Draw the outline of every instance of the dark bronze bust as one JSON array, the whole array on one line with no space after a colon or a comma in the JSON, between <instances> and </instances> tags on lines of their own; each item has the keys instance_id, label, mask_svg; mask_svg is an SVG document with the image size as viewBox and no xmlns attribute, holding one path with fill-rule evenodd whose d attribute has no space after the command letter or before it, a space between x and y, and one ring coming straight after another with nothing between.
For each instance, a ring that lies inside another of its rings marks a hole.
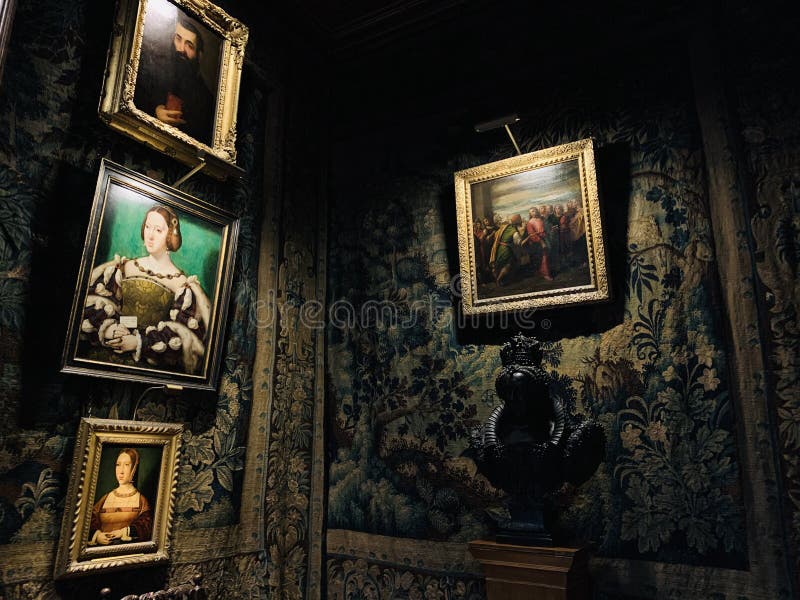
<instances>
[{"instance_id":1,"label":"dark bronze bust","mask_svg":"<svg viewBox=\"0 0 800 600\"><path fill-rule=\"evenodd\" d=\"M498 521L497 542L552 546L552 539L545 525L548 500L566 481L576 486L590 478L604 457L605 440L602 428L595 422L567 412L562 400L550 396L549 388L550 378L541 366L542 352L540 343L534 338L518 334L501 349L502 370L496 381L496 390L503 403L494 409L483 426L474 430L471 444L479 469L493 485L507 493L510 518Z\"/></svg>"}]
</instances>

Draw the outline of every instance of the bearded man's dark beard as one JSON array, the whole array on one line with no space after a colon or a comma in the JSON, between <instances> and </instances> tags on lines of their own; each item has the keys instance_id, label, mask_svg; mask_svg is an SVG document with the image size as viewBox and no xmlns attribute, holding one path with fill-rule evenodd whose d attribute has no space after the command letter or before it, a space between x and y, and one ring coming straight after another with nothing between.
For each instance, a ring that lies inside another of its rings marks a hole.
<instances>
[{"instance_id":1,"label":"bearded man's dark beard","mask_svg":"<svg viewBox=\"0 0 800 600\"><path fill-rule=\"evenodd\" d=\"M171 63L171 80L173 83L173 88L172 93L179 97L186 99L184 89L188 90L192 90L192 85L199 73L199 62L196 57L192 59L177 51L173 51Z\"/></svg>"}]
</instances>

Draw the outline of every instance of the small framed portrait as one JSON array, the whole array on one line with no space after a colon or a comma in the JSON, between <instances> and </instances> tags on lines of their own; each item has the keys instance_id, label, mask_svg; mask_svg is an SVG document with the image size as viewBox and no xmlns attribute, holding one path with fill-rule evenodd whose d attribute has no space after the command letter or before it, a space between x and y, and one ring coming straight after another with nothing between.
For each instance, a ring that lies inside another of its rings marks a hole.
<instances>
[{"instance_id":1,"label":"small framed portrait","mask_svg":"<svg viewBox=\"0 0 800 600\"><path fill-rule=\"evenodd\" d=\"M128 169L104 160L101 166L66 337L62 372L203 389L215 389L217 380L240 221L234 215Z\"/></svg>"},{"instance_id":2,"label":"small framed portrait","mask_svg":"<svg viewBox=\"0 0 800 600\"><path fill-rule=\"evenodd\" d=\"M169 540L175 496L175 484L178 470L180 437L183 429L182 424L124 421L82 418L77 437L64 512L54 576L61 578L136 565L159 563L168 560Z\"/></svg>"},{"instance_id":3,"label":"small framed portrait","mask_svg":"<svg viewBox=\"0 0 800 600\"><path fill-rule=\"evenodd\" d=\"M592 140L586 139L575 142L475 167L455 173L455 187L463 313L473 314L556 307L603 301L610 298Z\"/></svg>"},{"instance_id":4,"label":"small framed portrait","mask_svg":"<svg viewBox=\"0 0 800 600\"><path fill-rule=\"evenodd\" d=\"M119 0L115 25L110 47L103 92L99 109L100 115L111 127L177 159L192 167L205 160L206 172L219 179L242 172L236 165L236 120L240 79L248 30L243 24L206 0Z\"/></svg>"}]
</instances>

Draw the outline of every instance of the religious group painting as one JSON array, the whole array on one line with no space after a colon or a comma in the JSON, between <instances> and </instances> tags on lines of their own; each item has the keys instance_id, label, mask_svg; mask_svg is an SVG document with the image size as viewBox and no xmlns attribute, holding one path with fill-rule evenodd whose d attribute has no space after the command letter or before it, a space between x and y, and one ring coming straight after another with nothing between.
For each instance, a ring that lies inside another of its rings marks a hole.
<instances>
[{"instance_id":1,"label":"religious group painting","mask_svg":"<svg viewBox=\"0 0 800 600\"><path fill-rule=\"evenodd\" d=\"M167 560L175 496L175 482L179 459L180 438L183 428L180 424L137 422L84 418L79 428L62 526L62 533L55 570L56 577L67 577L132 565L159 563Z\"/></svg>"},{"instance_id":2,"label":"religious group painting","mask_svg":"<svg viewBox=\"0 0 800 600\"><path fill-rule=\"evenodd\" d=\"M239 222L232 214L108 161L102 162L72 309L63 360L63 372L204 389L215 389L234 262Z\"/></svg>"},{"instance_id":3,"label":"religious group painting","mask_svg":"<svg viewBox=\"0 0 800 600\"><path fill-rule=\"evenodd\" d=\"M593 153L592 139L588 139L456 172L455 176L461 280L464 312L468 314L559 306L601 301L609 299L609 290Z\"/></svg>"},{"instance_id":4,"label":"religious group painting","mask_svg":"<svg viewBox=\"0 0 800 600\"><path fill-rule=\"evenodd\" d=\"M207 0L119 0L115 28L109 52L104 91L100 105L100 116L113 128L192 166L202 163L209 174L220 179L242 171L236 165L236 120L240 79L248 30L244 25Z\"/></svg>"}]
</instances>

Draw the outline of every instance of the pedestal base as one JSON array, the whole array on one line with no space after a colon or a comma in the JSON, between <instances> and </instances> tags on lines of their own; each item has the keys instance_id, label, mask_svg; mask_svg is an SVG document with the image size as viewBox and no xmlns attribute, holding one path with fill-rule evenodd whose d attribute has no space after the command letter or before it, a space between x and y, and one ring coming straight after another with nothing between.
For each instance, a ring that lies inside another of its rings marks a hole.
<instances>
[{"instance_id":1,"label":"pedestal base","mask_svg":"<svg viewBox=\"0 0 800 600\"><path fill-rule=\"evenodd\" d=\"M471 553L481 564L486 575L488 600L587 600L590 596L589 574L588 569L589 551L585 548L540 547L502 544L491 541L473 541L468 544Z\"/></svg>"}]
</instances>

